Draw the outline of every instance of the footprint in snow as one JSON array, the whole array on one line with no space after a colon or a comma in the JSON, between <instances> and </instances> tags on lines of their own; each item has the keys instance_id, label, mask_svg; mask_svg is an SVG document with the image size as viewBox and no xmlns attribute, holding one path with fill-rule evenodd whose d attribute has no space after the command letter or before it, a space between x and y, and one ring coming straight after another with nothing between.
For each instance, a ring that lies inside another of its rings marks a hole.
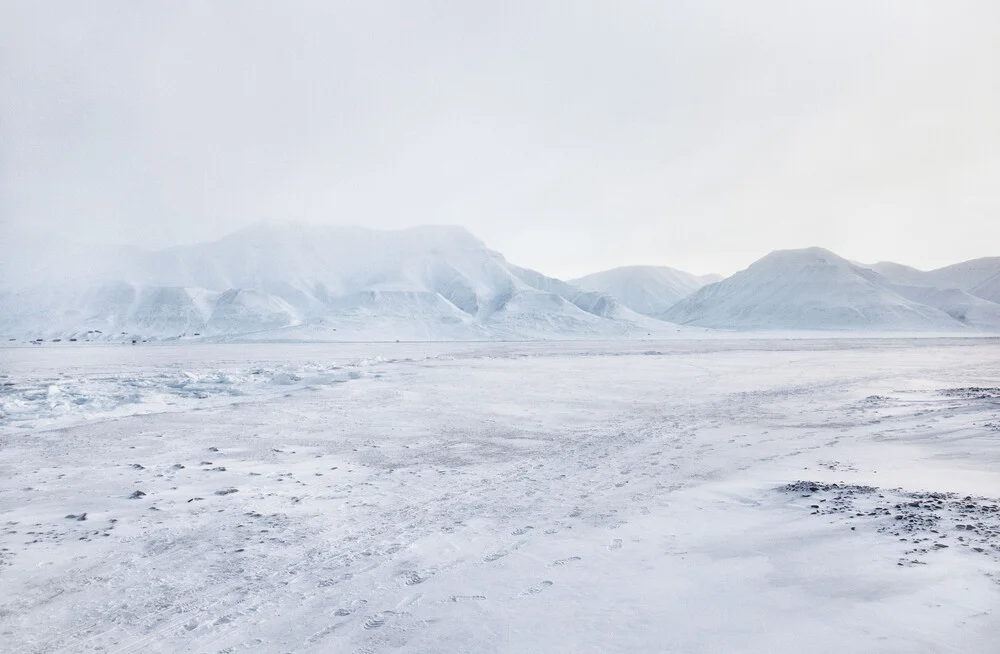
<instances>
[{"instance_id":1,"label":"footprint in snow","mask_svg":"<svg viewBox=\"0 0 1000 654\"><path fill-rule=\"evenodd\" d=\"M384 614L377 614L375 615L366 617L362 625L363 629L367 630L377 629L385 625L386 619Z\"/></svg>"},{"instance_id":2,"label":"footprint in snow","mask_svg":"<svg viewBox=\"0 0 1000 654\"><path fill-rule=\"evenodd\" d=\"M492 562L500 559L506 556L508 554L505 552L495 552L487 555L482 558L483 562Z\"/></svg>"},{"instance_id":3,"label":"footprint in snow","mask_svg":"<svg viewBox=\"0 0 1000 654\"><path fill-rule=\"evenodd\" d=\"M616 538L609 544L608 549L614 551L622 548L623 543L622 539L618 539Z\"/></svg>"},{"instance_id":4,"label":"footprint in snow","mask_svg":"<svg viewBox=\"0 0 1000 654\"><path fill-rule=\"evenodd\" d=\"M417 585L423 583L427 578L414 571L405 571L400 573L399 577L403 582L407 586Z\"/></svg>"},{"instance_id":5,"label":"footprint in snow","mask_svg":"<svg viewBox=\"0 0 1000 654\"><path fill-rule=\"evenodd\" d=\"M521 594L523 596L527 596L536 595L540 593L547 588L551 587L554 582L546 580L532 586L524 590Z\"/></svg>"},{"instance_id":6,"label":"footprint in snow","mask_svg":"<svg viewBox=\"0 0 1000 654\"><path fill-rule=\"evenodd\" d=\"M333 612L333 615L339 617L345 617L353 614L358 610L367 604L367 600L355 600L350 602L348 606L339 608Z\"/></svg>"},{"instance_id":7,"label":"footprint in snow","mask_svg":"<svg viewBox=\"0 0 1000 654\"><path fill-rule=\"evenodd\" d=\"M520 527L511 532L511 535L520 536L528 533L529 531L535 528L532 526L523 526L525 527Z\"/></svg>"},{"instance_id":8,"label":"footprint in snow","mask_svg":"<svg viewBox=\"0 0 1000 654\"><path fill-rule=\"evenodd\" d=\"M581 560L581 557L577 556L573 556L566 558L557 560L552 562L551 566L561 566Z\"/></svg>"}]
</instances>

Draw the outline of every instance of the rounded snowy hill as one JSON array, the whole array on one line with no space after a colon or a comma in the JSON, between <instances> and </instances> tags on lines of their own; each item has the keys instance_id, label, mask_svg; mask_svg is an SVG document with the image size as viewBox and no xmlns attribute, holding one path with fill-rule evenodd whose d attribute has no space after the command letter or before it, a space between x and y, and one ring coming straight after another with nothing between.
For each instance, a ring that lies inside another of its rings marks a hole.
<instances>
[{"instance_id":1,"label":"rounded snowy hill","mask_svg":"<svg viewBox=\"0 0 1000 654\"><path fill-rule=\"evenodd\" d=\"M891 283L880 274L852 263L821 247L773 252L742 271L720 282L703 287L667 311L663 318L677 323L729 329L890 330L930 330L953 331L964 329L963 325L941 310L907 299L890 289Z\"/></svg>"},{"instance_id":2,"label":"rounded snowy hill","mask_svg":"<svg viewBox=\"0 0 1000 654\"><path fill-rule=\"evenodd\" d=\"M625 266L588 275L571 281L575 285L582 288L606 293L614 297L631 310L647 316L659 317L680 300L706 285L722 279L719 275L706 275L700 276L663 266Z\"/></svg>"}]
</instances>

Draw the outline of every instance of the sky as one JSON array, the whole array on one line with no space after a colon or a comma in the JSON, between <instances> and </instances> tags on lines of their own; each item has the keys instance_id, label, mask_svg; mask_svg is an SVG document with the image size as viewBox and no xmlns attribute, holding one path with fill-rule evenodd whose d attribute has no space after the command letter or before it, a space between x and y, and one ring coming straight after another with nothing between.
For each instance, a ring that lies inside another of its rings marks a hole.
<instances>
[{"instance_id":1,"label":"sky","mask_svg":"<svg viewBox=\"0 0 1000 654\"><path fill-rule=\"evenodd\" d=\"M996 0L763 0L381 1L8 1L0 3L0 256L12 256L32 244L87 249L106 242L153 248L210 240L259 221L347 224L392 229L427 223L461 224L515 263L565 278L626 264L663 264L697 273L737 271L771 250L820 245L858 262L892 260L926 269L1000 252L1000 8Z\"/></svg>"}]
</instances>

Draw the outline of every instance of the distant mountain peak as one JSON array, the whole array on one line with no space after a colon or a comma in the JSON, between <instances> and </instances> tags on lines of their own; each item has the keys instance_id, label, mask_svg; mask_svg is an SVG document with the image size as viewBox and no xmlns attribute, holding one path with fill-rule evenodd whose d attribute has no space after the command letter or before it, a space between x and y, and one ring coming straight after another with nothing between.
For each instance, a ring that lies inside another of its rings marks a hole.
<instances>
[{"instance_id":1,"label":"distant mountain peak","mask_svg":"<svg viewBox=\"0 0 1000 654\"><path fill-rule=\"evenodd\" d=\"M679 300L705 285L722 278L714 275L696 275L664 266L637 265L620 267L596 273L572 280L573 284L586 289L607 293L618 299L623 305L638 313L653 317L659 317Z\"/></svg>"}]
</instances>

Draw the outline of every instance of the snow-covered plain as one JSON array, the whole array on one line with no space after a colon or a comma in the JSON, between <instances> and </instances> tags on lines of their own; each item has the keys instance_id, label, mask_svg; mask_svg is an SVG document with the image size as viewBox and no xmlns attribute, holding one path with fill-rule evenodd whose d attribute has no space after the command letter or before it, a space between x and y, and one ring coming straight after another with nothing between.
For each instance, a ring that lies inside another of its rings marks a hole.
<instances>
[{"instance_id":1,"label":"snow-covered plain","mask_svg":"<svg viewBox=\"0 0 1000 654\"><path fill-rule=\"evenodd\" d=\"M731 339L644 342L74 346L0 348L0 652L788 652L997 652L1000 623L1000 339Z\"/></svg>"}]
</instances>

